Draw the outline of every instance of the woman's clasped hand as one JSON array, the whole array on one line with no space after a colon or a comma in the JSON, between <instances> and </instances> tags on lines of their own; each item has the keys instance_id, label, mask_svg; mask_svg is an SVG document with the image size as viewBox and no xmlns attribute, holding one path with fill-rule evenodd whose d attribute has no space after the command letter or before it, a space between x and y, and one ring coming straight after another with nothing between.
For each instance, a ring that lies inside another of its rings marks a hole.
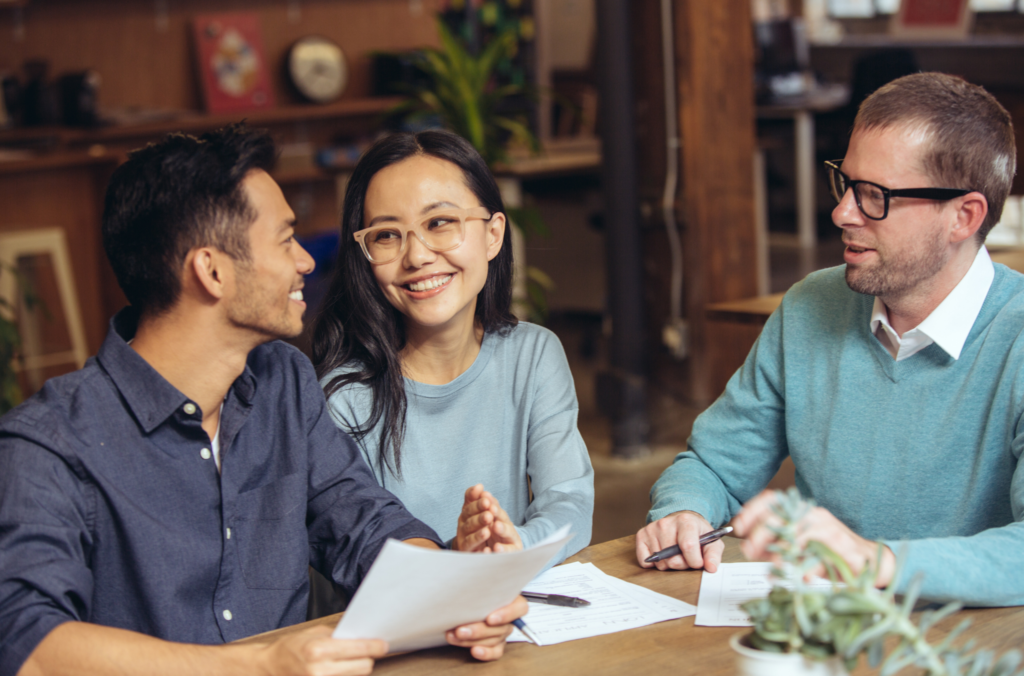
<instances>
[{"instance_id":1,"label":"woman's clasped hand","mask_svg":"<svg viewBox=\"0 0 1024 676\"><path fill-rule=\"evenodd\" d=\"M464 505L459 517L457 534L452 544L452 548L457 550L489 553L521 550L523 545L515 526L496 498L484 489L483 484L477 484L467 489L464 498Z\"/></svg>"}]
</instances>

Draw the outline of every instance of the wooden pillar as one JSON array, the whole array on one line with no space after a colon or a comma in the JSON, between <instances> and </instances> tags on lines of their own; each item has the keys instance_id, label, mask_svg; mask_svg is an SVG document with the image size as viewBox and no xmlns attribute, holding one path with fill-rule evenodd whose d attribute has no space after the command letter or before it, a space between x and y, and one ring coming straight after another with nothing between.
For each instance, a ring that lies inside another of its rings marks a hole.
<instances>
[{"instance_id":1,"label":"wooden pillar","mask_svg":"<svg viewBox=\"0 0 1024 676\"><path fill-rule=\"evenodd\" d=\"M674 4L675 14L682 202L680 215L683 226L685 315L690 328L690 395L695 402L712 401L749 348L749 339L737 342L727 326L706 320L706 304L755 296L758 290L754 188L755 117L753 79L753 49L749 0L677 0Z\"/></svg>"}]
</instances>

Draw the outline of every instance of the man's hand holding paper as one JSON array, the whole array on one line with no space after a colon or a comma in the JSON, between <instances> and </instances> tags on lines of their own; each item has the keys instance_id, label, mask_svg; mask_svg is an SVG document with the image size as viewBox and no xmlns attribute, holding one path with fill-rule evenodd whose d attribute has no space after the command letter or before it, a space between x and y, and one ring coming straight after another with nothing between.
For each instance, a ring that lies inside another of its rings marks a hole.
<instances>
[{"instance_id":1,"label":"man's hand holding paper","mask_svg":"<svg viewBox=\"0 0 1024 676\"><path fill-rule=\"evenodd\" d=\"M448 643L455 646L469 648L473 657L482 661L496 660L502 656L507 639L513 630L512 622L528 613L528 604L522 596L517 596L513 602L488 615L484 621L461 626L446 632L445 637Z\"/></svg>"},{"instance_id":2,"label":"man's hand holding paper","mask_svg":"<svg viewBox=\"0 0 1024 676\"><path fill-rule=\"evenodd\" d=\"M502 656L506 640L513 630L512 622L526 614L529 606L523 597L518 596L511 603L491 613L482 621L455 627L445 633L446 640L451 645L470 649L470 653L477 659L483 661L490 661L498 659ZM432 541L418 538L403 541L407 544L437 550L437 545ZM378 641L384 646L382 655L388 651L385 643Z\"/></svg>"},{"instance_id":3,"label":"man's hand holding paper","mask_svg":"<svg viewBox=\"0 0 1024 676\"><path fill-rule=\"evenodd\" d=\"M404 652L451 643L470 648L477 659L495 659L502 654L504 641L510 631L506 624L526 613L526 604L518 593L553 557L570 537L567 527L528 550L480 556L460 552L431 550L391 540L387 542L360 587L334 633L335 639L381 639L387 641L391 652Z\"/></svg>"}]
</instances>

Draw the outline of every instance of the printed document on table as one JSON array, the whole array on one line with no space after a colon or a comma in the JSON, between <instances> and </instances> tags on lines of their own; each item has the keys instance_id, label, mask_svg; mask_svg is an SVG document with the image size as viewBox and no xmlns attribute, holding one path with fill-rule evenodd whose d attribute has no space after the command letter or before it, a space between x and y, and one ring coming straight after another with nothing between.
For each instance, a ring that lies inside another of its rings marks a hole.
<instances>
[{"instance_id":1,"label":"printed document on table","mask_svg":"<svg viewBox=\"0 0 1024 676\"><path fill-rule=\"evenodd\" d=\"M752 625L747 614L740 607L745 601L765 597L773 586L780 583L778 579L771 576L772 563L767 562L744 562L740 563L722 563L714 574L703 571L702 576L695 622L695 626L735 626L740 627ZM810 587L819 587L824 591L831 590L831 582L822 578L815 578Z\"/></svg>"},{"instance_id":2,"label":"printed document on table","mask_svg":"<svg viewBox=\"0 0 1024 676\"><path fill-rule=\"evenodd\" d=\"M490 613L514 600L521 589L551 560L570 537L569 528L565 527L530 549L505 553L480 554L428 549L390 540L385 544L334 631L335 639L375 638L387 640L391 652L403 652L446 644L445 631L461 625L481 621Z\"/></svg>"},{"instance_id":3,"label":"printed document on table","mask_svg":"<svg viewBox=\"0 0 1024 676\"><path fill-rule=\"evenodd\" d=\"M559 566L544 572L525 587L530 591L579 597L590 602L590 607L574 608L531 603L528 615L524 618L530 629L538 638L541 645L547 645L634 628L695 614L696 608L692 605L605 574L592 564L573 563ZM526 640L519 630L514 630L509 642Z\"/></svg>"}]
</instances>

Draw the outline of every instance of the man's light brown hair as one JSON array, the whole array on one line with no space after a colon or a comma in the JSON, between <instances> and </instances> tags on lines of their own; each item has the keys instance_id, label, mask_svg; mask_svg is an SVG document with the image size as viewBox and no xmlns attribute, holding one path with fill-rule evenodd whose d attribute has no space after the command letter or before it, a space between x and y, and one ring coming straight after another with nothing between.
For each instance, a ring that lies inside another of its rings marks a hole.
<instances>
[{"instance_id":1,"label":"man's light brown hair","mask_svg":"<svg viewBox=\"0 0 1024 676\"><path fill-rule=\"evenodd\" d=\"M902 187L935 187L969 189L983 194L988 204L988 213L977 233L979 244L999 220L1016 168L1016 152L1011 116L983 87L971 84L958 77L930 71L901 77L878 89L861 104L854 123L854 132L903 126L920 127L929 135L929 146L920 159L927 174L936 183L932 186L897 186Z\"/></svg>"}]
</instances>

